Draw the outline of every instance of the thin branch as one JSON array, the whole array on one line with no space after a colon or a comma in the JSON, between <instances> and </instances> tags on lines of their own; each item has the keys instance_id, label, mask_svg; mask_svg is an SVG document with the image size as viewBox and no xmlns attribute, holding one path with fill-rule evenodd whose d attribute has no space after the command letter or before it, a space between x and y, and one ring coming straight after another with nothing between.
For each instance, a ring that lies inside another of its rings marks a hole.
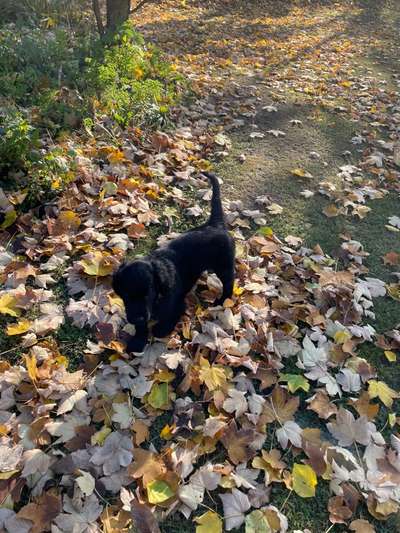
<instances>
[{"instance_id":1,"label":"thin branch","mask_svg":"<svg viewBox=\"0 0 400 533\"><path fill-rule=\"evenodd\" d=\"M130 14L132 14L138 11L147 3L149 3L150 0L141 0L135 7L130 10Z\"/></svg>"},{"instance_id":2,"label":"thin branch","mask_svg":"<svg viewBox=\"0 0 400 533\"><path fill-rule=\"evenodd\" d=\"M99 0L92 0L92 4L94 13L95 15L97 26L100 36L104 36L104 27L102 19L100 7L99 2Z\"/></svg>"}]
</instances>

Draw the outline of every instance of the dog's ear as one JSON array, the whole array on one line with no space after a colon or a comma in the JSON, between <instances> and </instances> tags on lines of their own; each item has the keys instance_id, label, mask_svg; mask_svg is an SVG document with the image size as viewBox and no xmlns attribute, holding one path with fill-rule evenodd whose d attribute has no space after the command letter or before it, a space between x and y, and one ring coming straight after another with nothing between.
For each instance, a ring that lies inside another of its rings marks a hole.
<instances>
[{"instance_id":1,"label":"dog's ear","mask_svg":"<svg viewBox=\"0 0 400 533\"><path fill-rule=\"evenodd\" d=\"M173 274L172 267L169 262L158 259L152 259L151 264L153 269L154 283L155 289L157 293L162 296L166 295L173 288L174 282L174 278Z\"/></svg>"}]
</instances>

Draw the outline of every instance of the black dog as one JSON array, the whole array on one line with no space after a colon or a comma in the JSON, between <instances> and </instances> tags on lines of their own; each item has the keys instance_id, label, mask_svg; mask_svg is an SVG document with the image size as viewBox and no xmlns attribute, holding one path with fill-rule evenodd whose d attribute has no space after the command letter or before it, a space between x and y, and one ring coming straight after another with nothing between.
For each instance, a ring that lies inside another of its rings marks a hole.
<instances>
[{"instance_id":1,"label":"black dog","mask_svg":"<svg viewBox=\"0 0 400 533\"><path fill-rule=\"evenodd\" d=\"M153 320L157 322L151 330L155 337L163 337L172 332L185 310L185 297L205 270L216 272L223 285L222 297L216 302L217 306L232 295L234 279L234 263L235 249L234 242L226 228L222 206L218 179L213 174L205 173L212 185L213 192L210 217L207 223L185 233L141 259L122 265L113 276L113 289L124 301L127 319L131 323L135 325L136 333L130 340L127 348L128 352L142 352L148 340L148 321Z\"/></svg>"}]
</instances>

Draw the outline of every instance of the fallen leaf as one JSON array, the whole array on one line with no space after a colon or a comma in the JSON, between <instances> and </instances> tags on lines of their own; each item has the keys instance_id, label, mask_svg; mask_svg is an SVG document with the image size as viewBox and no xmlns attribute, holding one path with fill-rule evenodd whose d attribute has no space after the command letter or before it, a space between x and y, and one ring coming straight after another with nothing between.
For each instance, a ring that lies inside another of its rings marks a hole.
<instances>
[{"instance_id":1,"label":"fallen leaf","mask_svg":"<svg viewBox=\"0 0 400 533\"><path fill-rule=\"evenodd\" d=\"M386 407L390 408L393 404L393 400L400 397L399 393L390 388L385 382L373 380L368 381L369 386L368 391L369 397L372 399L378 397Z\"/></svg>"},{"instance_id":2,"label":"fallen leaf","mask_svg":"<svg viewBox=\"0 0 400 533\"><path fill-rule=\"evenodd\" d=\"M293 482L293 489L297 494L303 498L309 498L315 496L315 488L317 485L317 478L315 472L309 465L305 465L294 463L292 472Z\"/></svg>"},{"instance_id":3,"label":"fallen leaf","mask_svg":"<svg viewBox=\"0 0 400 533\"><path fill-rule=\"evenodd\" d=\"M208 511L202 515L194 518L195 522L199 525L196 526L196 533L222 533L222 521L218 515L218 514L212 511Z\"/></svg>"},{"instance_id":4,"label":"fallen leaf","mask_svg":"<svg viewBox=\"0 0 400 533\"><path fill-rule=\"evenodd\" d=\"M174 496L174 493L169 485L165 482L161 480L154 480L149 483L146 487L147 492L147 496L150 503L155 504L162 503Z\"/></svg>"}]
</instances>

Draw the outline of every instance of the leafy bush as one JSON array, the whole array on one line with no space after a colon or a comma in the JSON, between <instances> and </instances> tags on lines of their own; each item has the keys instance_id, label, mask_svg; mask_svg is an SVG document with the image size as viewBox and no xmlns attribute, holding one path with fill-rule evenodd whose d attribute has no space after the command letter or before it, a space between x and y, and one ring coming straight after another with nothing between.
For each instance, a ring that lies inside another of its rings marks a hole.
<instances>
[{"instance_id":1,"label":"leafy bush","mask_svg":"<svg viewBox=\"0 0 400 533\"><path fill-rule=\"evenodd\" d=\"M134 119L140 123L161 123L165 120L169 105L175 101L177 97L179 84L182 80L168 63L162 60L160 53L154 46L146 47L143 39L129 23L124 26L119 34L115 36L112 42L105 46L97 56L87 60L88 65L87 76L87 91L93 90L96 97L98 109L114 118L120 125L125 126Z\"/></svg>"},{"instance_id":2,"label":"leafy bush","mask_svg":"<svg viewBox=\"0 0 400 533\"><path fill-rule=\"evenodd\" d=\"M0 116L0 174L12 167L17 170L26 168L38 158L39 135L38 130L34 128L22 114L14 110L8 111L2 116Z\"/></svg>"},{"instance_id":3,"label":"leafy bush","mask_svg":"<svg viewBox=\"0 0 400 533\"><path fill-rule=\"evenodd\" d=\"M18 104L23 106L36 104L45 93L65 85L79 89L81 66L84 62L84 58L89 51L89 43L81 40L78 46L74 45L73 35L66 30L51 31L35 28L22 28L12 24L2 28L0 32L0 94Z\"/></svg>"}]
</instances>

